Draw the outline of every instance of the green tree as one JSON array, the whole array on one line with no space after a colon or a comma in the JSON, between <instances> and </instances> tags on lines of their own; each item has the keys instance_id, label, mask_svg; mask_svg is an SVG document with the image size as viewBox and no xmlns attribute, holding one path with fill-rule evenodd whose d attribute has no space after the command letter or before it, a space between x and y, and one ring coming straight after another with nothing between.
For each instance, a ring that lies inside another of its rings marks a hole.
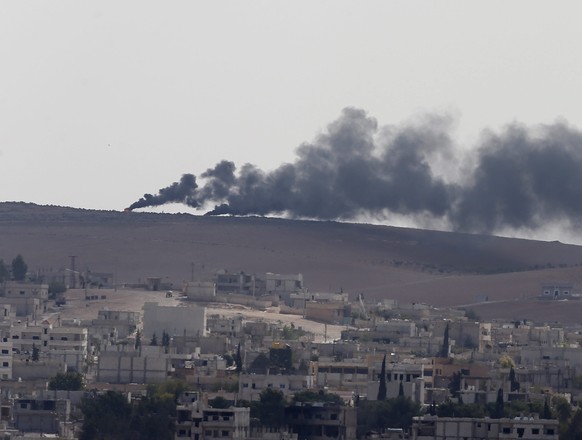
<instances>
[{"instance_id":1,"label":"green tree","mask_svg":"<svg viewBox=\"0 0 582 440\"><path fill-rule=\"evenodd\" d=\"M40 351L38 347L37 347L35 343L33 343L32 350L32 354L31 358L33 362L35 362L39 361L40 355Z\"/></svg>"},{"instance_id":2,"label":"green tree","mask_svg":"<svg viewBox=\"0 0 582 440\"><path fill-rule=\"evenodd\" d=\"M19 253L12 261L12 274L13 278L17 281L24 281L28 270L28 267L23 258Z\"/></svg>"},{"instance_id":3,"label":"green tree","mask_svg":"<svg viewBox=\"0 0 582 440\"><path fill-rule=\"evenodd\" d=\"M221 396L218 396L213 399L208 400L209 405L213 408L220 409L226 409L230 407L231 405L227 399Z\"/></svg>"},{"instance_id":4,"label":"green tree","mask_svg":"<svg viewBox=\"0 0 582 440\"><path fill-rule=\"evenodd\" d=\"M79 440L125 440L130 438L129 431L129 425L132 409L126 398L120 392L112 391L108 391L103 394L95 395L97 396L83 398L81 402L81 410L83 414L83 423Z\"/></svg>"},{"instance_id":5,"label":"green tree","mask_svg":"<svg viewBox=\"0 0 582 440\"><path fill-rule=\"evenodd\" d=\"M242 362L241 349L240 342L237 347L237 351L234 359L236 366L236 371L239 375L242 371L242 366L243 368Z\"/></svg>"},{"instance_id":6,"label":"green tree","mask_svg":"<svg viewBox=\"0 0 582 440\"><path fill-rule=\"evenodd\" d=\"M520 383L516 380L516 376L514 367L512 366L510 369L508 380L510 381L510 388L512 392L515 391L519 391L520 387Z\"/></svg>"},{"instance_id":7,"label":"green tree","mask_svg":"<svg viewBox=\"0 0 582 440\"><path fill-rule=\"evenodd\" d=\"M449 322L447 322L444 332L443 343L440 351L439 356L443 358L448 358L449 354L449 344L450 346L449 337Z\"/></svg>"},{"instance_id":8,"label":"green tree","mask_svg":"<svg viewBox=\"0 0 582 440\"><path fill-rule=\"evenodd\" d=\"M151 339L150 344L152 346L157 346L158 344L158 342L157 337L155 332L154 332Z\"/></svg>"},{"instance_id":9,"label":"green tree","mask_svg":"<svg viewBox=\"0 0 582 440\"><path fill-rule=\"evenodd\" d=\"M503 389L499 387L498 391L494 409L493 414L490 416L493 418L498 418L496 419L503 418L505 415L504 400L503 393Z\"/></svg>"},{"instance_id":10,"label":"green tree","mask_svg":"<svg viewBox=\"0 0 582 440\"><path fill-rule=\"evenodd\" d=\"M55 376L49 380L48 387L51 390L64 390L75 391L80 390L84 387L82 374L74 371L69 371L65 373L59 373Z\"/></svg>"},{"instance_id":11,"label":"green tree","mask_svg":"<svg viewBox=\"0 0 582 440\"><path fill-rule=\"evenodd\" d=\"M462 375L461 371L452 374L452 377L448 387L450 393L452 397L458 398L460 394L461 387L461 383Z\"/></svg>"},{"instance_id":12,"label":"green tree","mask_svg":"<svg viewBox=\"0 0 582 440\"><path fill-rule=\"evenodd\" d=\"M136 350L140 348L141 346L141 333L139 329L136 332L136 336L135 340L134 347Z\"/></svg>"},{"instance_id":13,"label":"green tree","mask_svg":"<svg viewBox=\"0 0 582 440\"><path fill-rule=\"evenodd\" d=\"M319 402L336 406L343 406L344 402L342 398L338 395L334 393L327 393L322 390L318 391L310 390L306 390L295 393L292 399L292 403L312 403Z\"/></svg>"},{"instance_id":14,"label":"green tree","mask_svg":"<svg viewBox=\"0 0 582 440\"><path fill-rule=\"evenodd\" d=\"M5 263L4 263L3 259L0 259L0 283L1 283L9 279L9 270Z\"/></svg>"},{"instance_id":15,"label":"green tree","mask_svg":"<svg viewBox=\"0 0 582 440\"><path fill-rule=\"evenodd\" d=\"M386 354L384 354L383 360L381 366L381 371L379 377L379 386L377 398L378 401L386 400L387 395L386 378Z\"/></svg>"},{"instance_id":16,"label":"green tree","mask_svg":"<svg viewBox=\"0 0 582 440\"><path fill-rule=\"evenodd\" d=\"M251 407L251 417L259 418L261 425L273 428L283 426L285 419L285 399L283 394L281 391L268 388L260 393L260 400L252 402Z\"/></svg>"},{"instance_id":17,"label":"green tree","mask_svg":"<svg viewBox=\"0 0 582 440\"><path fill-rule=\"evenodd\" d=\"M51 281L48 286L48 290L49 298L55 299L56 295L66 292L67 288L64 282L60 281Z\"/></svg>"},{"instance_id":18,"label":"green tree","mask_svg":"<svg viewBox=\"0 0 582 440\"><path fill-rule=\"evenodd\" d=\"M372 401L368 400L360 401L357 410L357 438L363 437L367 432L374 431L380 432L388 428L401 428L406 430L410 428L412 424L413 417L420 415L420 405L405 397L399 397L381 401Z\"/></svg>"}]
</instances>

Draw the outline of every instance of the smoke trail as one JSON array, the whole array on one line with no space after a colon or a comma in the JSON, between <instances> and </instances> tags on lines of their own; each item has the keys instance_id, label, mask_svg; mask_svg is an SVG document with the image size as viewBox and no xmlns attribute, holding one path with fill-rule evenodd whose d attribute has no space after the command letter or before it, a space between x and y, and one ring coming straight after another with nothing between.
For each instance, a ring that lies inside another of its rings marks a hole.
<instances>
[{"instance_id":1,"label":"smoke trail","mask_svg":"<svg viewBox=\"0 0 582 440\"><path fill-rule=\"evenodd\" d=\"M160 189L157 195L147 194L129 206L129 210L151 206L157 206L173 202L179 202L194 207L198 207L199 205L194 195L197 187L196 178L193 174L185 174L181 177L180 182L175 182L165 188Z\"/></svg>"},{"instance_id":2,"label":"smoke trail","mask_svg":"<svg viewBox=\"0 0 582 440\"><path fill-rule=\"evenodd\" d=\"M238 172L233 162L223 161L203 173L204 185L199 188L193 175L184 175L180 182L160 190L157 195L147 194L129 209L178 202L199 208L211 203L216 207L206 214L260 215L283 214L299 218L334 219L353 219L360 216L385 217L390 214L445 220L454 230L490 232L504 228L535 228L551 221L567 219L574 224L582 219L582 174L576 172L582 168L582 134L563 123L532 129L514 124L500 133L489 133L476 148L475 165L457 181L448 181L435 164L445 162L452 166L465 166L452 160L455 147L450 135L452 122L450 118L433 115L410 125L378 127L378 123L361 109L348 108L312 142L299 146L295 163L285 164L268 173L250 164L243 165Z\"/></svg>"}]
</instances>

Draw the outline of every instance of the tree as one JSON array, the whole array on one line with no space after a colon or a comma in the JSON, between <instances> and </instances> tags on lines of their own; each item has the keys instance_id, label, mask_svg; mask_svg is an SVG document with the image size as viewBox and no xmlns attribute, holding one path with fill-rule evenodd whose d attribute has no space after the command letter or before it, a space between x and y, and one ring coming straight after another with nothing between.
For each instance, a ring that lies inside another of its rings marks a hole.
<instances>
[{"instance_id":1,"label":"tree","mask_svg":"<svg viewBox=\"0 0 582 440\"><path fill-rule=\"evenodd\" d=\"M35 343L33 343L32 350L32 356L31 358L33 362L35 362L39 361L40 355L40 351L38 347L37 347Z\"/></svg>"},{"instance_id":2,"label":"tree","mask_svg":"<svg viewBox=\"0 0 582 440\"><path fill-rule=\"evenodd\" d=\"M552 417L552 415L550 407L548 401L547 397L544 401L544 406L542 415L542 419L551 419Z\"/></svg>"},{"instance_id":3,"label":"tree","mask_svg":"<svg viewBox=\"0 0 582 440\"><path fill-rule=\"evenodd\" d=\"M513 365L510 370L508 380L509 378L510 384L510 389L512 392L515 391L519 391L520 387L520 383L516 380L516 376L515 371Z\"/></svg>"},{"instance_id":4,"label":"tree","mask_svg":"<svg viewBox=\"0 0 582 440\"><path fill-rule=\"evenodd\" d=\"M458 398L460 394L461 386L462 373L463 372L459 371L457 372L452 374L452 377L450 382L449 383L449 391L452 397Z\"/></svg>"},{"instance_id":5,"label":"tree","mask_svg":"<svg viewBox=\"0 0 582 440\"><path fill-rule=\"evenodd\" d=\"M262 425L272 428L276 428L282 426L285 422L285 399L283 394L281 391L268 388L261 392L259 401L252 402L251 407L251 417L257 417Z\"/></svg>"},{"instance_id":6,"label":"tree","mask_svg":"<svg viewBox=\"0 0 582 440\"><path fill-rule=\"evenodd\" d=\"M157 346L158 344L156 333L154 332L151 339L150 344L152 346Z\"/></svg>"},{"instance_id":7,"label":"tree","mask_svg":"<svg viewBox=\"0 0 582 440\"><path fill-rule=\"evenodd\" d=\"M57 373L57 375L50 379L48 385L49 390L64 390L75 391L83 389L83 377L80 373L73 371L69 371L65 373Z\"/></svg>"},{"instance_id":8,"label":"tree","mask_svg":"<svg viewBox=\"0 0 582 440\"><path fill-rule=\"evenodd\" d=\"M234 359L236 366L236 371L239 375L242 371L242 362L241 349L240 342L237 347L237 351Z\"/></svg>"},{"instance_id":9,"label":"tree","mask_svg":"<svg viewBox=\"0 0 582 440\"><path fill-rule=\"evenodd\" d=\"M81 410L83 414L83 423L81 433L79 437L80 440L98 440L102 439L117 440L124 440L130 438L129 431L129 425L132 409L126 398L120 392L112 391L107 391L106 393L91 397L83 398L81 402Z\"/></svg>"},{"instance_id":10,"label":"tree","mask_svg":"<svg viewBox=\"0 0 582 440\"><path fill-rule=\"evenodd\" d=\"M440 351L439 356L443 358L448 358L449 354L449 343L450 345L449 338L449 322L447 322L444 332L443 343Z\"/></svg>"},{"instance_id":11,"label":"tree","mask_svg":"<svg viewBox=\"0 0 582 440\"><path fill-rule=\"evenodd\" d=\"M230 407L231 405L228 400L221 396L218 396L214 398L209 400L208 402L211 407L217 409L226 409Z\"/></svg>"},{"instance_id":12,"label":"tree","mask_svg":"<svg viewBox=\"0 0 582 440\"><path fill-rule=\"evenodd\" d=\"M24 281L26 274L28 270L28 267L23 258L19 253L12 261L12 274L13 278L17 281Z\"/></svg>"},{"instance_id":13,"label":"tree","mask_svg":"<svg viewBox=\"0 0 582 440\"><path fill-rule=\"evenodd\" d=\"M400 380L399 389L398 397L404 397L404 391L403 382L401 381Z\"/></svg>"},{"instance_id":14,"label":"tree","mask_svg":"<svg viewBox=\"0 0 582 440\"><path fill-rule=\"evenodd\" d=\"M313 403L318 402L331 405L338 406L344 406L344 402L342 398L337 394L324 392L323 390L317 391L310 390L306 390L295 393L292 399L293 403Z\"/></svg>"},{"instance_id":15,"label":"tree","mask_svg":"<svg viewBox=\"0 0 582 440\"><path fill-rule=\"evenodd\" d=\"M503 393L503 389L499 387L498 391L493 414L490 416L493 418L497 418L497 419L505 417L504 400Z\"/></svg>"},{"instance_id":16,"label":"tree","mask_svg":"<svg viewBox=\"0 0 582 440\"><path fill-rule=\"evenodd\" d=\"M64 282L60 281L51 281L48 286L48 290L49 298L53 298L54 299L58 294L66 292L67 288Z\"/></svg>"},{"instance_id":17,"label":"tree","mask_svg":"<svg viewBox=\"0 0 582 440\"><path fill-rule=\"evenodd\" d=\"M136 335L134 347L136 350L140 348L141 346L141 332L138 330L137 329Z\"/></svg>"},{"instance_id":18,"label":"tree","mask_svg":"<svg viewBox=\"0 0 582 440\"><path fill-rule=\"evenodd\" d=\"M378 401L386 400L387 395L386 378L386 354L384 354L384 355L381 367L381 371L379 377L379 386L377 398Z\"/></svg>"},{"instance_id":19,"label":"tree","mask_svg":"<svg viewBox=\"0 0 582 440\"><path fill-rule=\"evenodd\" d=\"M3 259L0 259L0 283L1 283L9 279L9 270L5 263L4 263Z\"/></svg>"},{"instance_id":20,"label":"tree","mask_svg":"<svg viewBox=\"0 0 582 440\"><path fill-rule=\"evenodd\" d=\"M169 349L170 341L170 337L168 333L164 330L162 336L162 346L164 347L165 353L168 353Z\"/></svg>"}]
</instances>

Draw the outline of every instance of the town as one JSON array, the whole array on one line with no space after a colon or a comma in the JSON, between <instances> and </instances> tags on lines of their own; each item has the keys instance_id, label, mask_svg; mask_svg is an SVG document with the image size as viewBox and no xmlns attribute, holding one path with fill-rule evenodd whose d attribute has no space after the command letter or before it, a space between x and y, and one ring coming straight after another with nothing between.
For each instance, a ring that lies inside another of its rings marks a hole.
<instances>
[{"instance_id":1,"label":"town","mask_svg":"<svg viewBox=\"0 0 582 440\"><path fill-rule=\"evenodd\" d=\"M176 287L155 276L133 285L116 285L114 273L80 272L74 268L42 273L28 269L24 256L18 255L9 264L0 259L0 392L0 439L58 438L63 439L205 439L214 438L284 440L323 439L536 439L545 440L578 438L582 432L582 412L577 407L582 395L582 326L549 322L482 320L472 308L436 308L429 304L391 300L370 301L362 293L313 291L301 274L249 273L235 269L214 271L203 279L191 279ZM577 301L580 297L573 282L540 285L539 307L548 301Z\"/></svg>"}]
</instances>

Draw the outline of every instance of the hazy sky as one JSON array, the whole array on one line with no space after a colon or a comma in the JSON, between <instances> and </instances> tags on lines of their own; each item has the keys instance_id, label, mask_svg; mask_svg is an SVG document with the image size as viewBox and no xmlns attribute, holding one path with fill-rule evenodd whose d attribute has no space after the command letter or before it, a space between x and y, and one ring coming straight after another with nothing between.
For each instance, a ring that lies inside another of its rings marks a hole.
<instances>
[{"instance_id":1,"label":"hazy sky","mask_svg":"<svg viewBox=\"0 0 582 440\"><path fill-rule=\"evenodd\" d=\"M267 171L294 160L297 146L316 137L349 106L363 109L381 125L401 124L425 113L449 115L454 118L454 139L459 148L473 148L484 127L496 130L515 120L529 125L566 120L573 127L582 128L582 7L579 2L495 1L482 2L422 1L183 1L1 1L0 5L0 200L103 209L123 209L147 192L153 193L189 172L198 175L224 158L241 166L248 161Z\"/></svg>"}]
</instances>

